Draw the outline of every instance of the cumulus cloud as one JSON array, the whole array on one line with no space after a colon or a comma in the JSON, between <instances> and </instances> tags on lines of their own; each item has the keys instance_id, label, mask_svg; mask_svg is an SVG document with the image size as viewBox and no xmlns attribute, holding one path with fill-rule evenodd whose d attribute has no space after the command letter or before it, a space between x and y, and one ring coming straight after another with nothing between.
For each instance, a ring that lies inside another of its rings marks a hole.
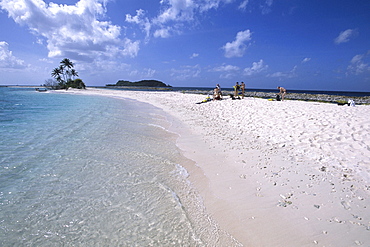
<instances>
[{"instance_id":1,"label":"cumulus cloud","mask_svg":"<svg viewBox=\"0 0 370 247\"><path fill-rule=\"evenodd\" d=\"M225 51L225 57L229 58L236 57L242 57L244 54L248 46L245 44L246 42L251 40L251 36L252 34L249 29L244 31L242 31L238 32L234 41L226 43L226 45L222 47Z\"/></svg>"},{"instance_id":2,"label":"cumulus cloud","mask_svg":"<svg viewBox=\"0 0 370 247\"><path fill-rule=\"evenodd\" d=\"M194 14L194 10L195 10L197 6L194 2L193 0L161 0L160 3L165 6L166 6L164 9L156 19L156 22L163 23L176 20L177 21L189 21L193 19Z\"/></svg>"},{"instance_id":3,"label":"cumulus cloud","mask_svg":"<svg viewBox=\"0 0 370 247\"><path fill-rule=\"evenodd\" d=\"M117 50L117 52L110 54L107 55L111 57L113 56L120 53L124 56L136 57L139 51L140 47L140 41L131 41L130 39L126 38L125 39L123 43L123 48L121 51L119 47L115 46L115 47Z\"/></svg>"},{"instance_id":4,"label":"cumulus cloud","mask_svg":"<svg viewBox=\"0 0 370 247\"><path fill-rule=\"evenodd\" d=\"M259 62L254 62L252 63L252 67L245 68L244 70L244 74L248 76L259 73L267 69L268 67L268 65L264 65L264 62L261 58Z\"/></svg>"},{"instance_id":5,"label":"cumulus cloud","mask_svg":"<svg viewBox=\"0 0 370 247\"><path fill-rule=\"evenodd\" d=\"M366 72L370 72L370 67L368 63L365 63L369 61L370 50L369 53L356 55L351 59L350 64L347 68L347 75L352 74L358 75Z\"/></svg>"},{"instance_id":6,"label":"cumulus cloud","mask_svg":"<svg viewBox=\"0 0 370 247\"><path fill-rule=\"evenodd\" d=\"M137 10L135 16L128 14L126 16L126 22L139 25L146 34L146 39L148 40L152 32L154 38L166 38L171 37L171 34L177 33L182 33L182 29L190 26L183 23L189 24L190 22L197 23L197 17L212 9L217 9L221 3L229 4L235 1L233 0L161 0L159 1L161 8L158 15L153 18L145 17L146 12L141 9Z\"/></svg>"},{"instance_id":7,"label":"cumulus cloud","mask_svg":"<svg viewBox=\"0 0 370 247\"><path fill-rule=\"evenodd\" d=\"M152 25L147 17L145 17L145 11L141 9L140 9L136 11L137 15L135 16L131 16L130 14L126 14L126 21L129 23L134 23L140 25L146 34L146 38L147 40L149 39L151 27Z\"/></svg>"},{"instance_id":8,"label":"cumulus cloud","mask_svg":"<svg viewBox=\"0 0 370 247\"><path fill-rule=\"evenodd\" d=\"M108 21L102 21L97 18L104 17L106 10L105 5L107 0L80 0L75 5L57 4L51 2L48 4L41 0L3 0L0 4L2 8L7 11L9 15L17 23L28 27L34 35L43 37L46 41L49 52L48 57L67 56L73 59L84 60L94 59L98 56L136 56L138 51L138 42L132 41L127 38L120 40L121 28Z\"/></svg>"},{"instance_id":9,"label":"cumulus cloud","mask_svg":"<svg viewBox=\"0 0 370 247\"><path fill-rule=\"evenodd\" d=\"M166 38L167 38L171 36L170 33L170 28L161 28L163 29L159 29L154 32L153 36L157 38L157 37Z\"/></svg>"},{"instance_id":10,"label":"cumulus cloud","mask_svg":"<svg viewBox=\"0 0 370 247\"><path fill-rule=\"evenodd\" d=\"M351 29L347 29L347 30L341 32L338 37L335 38L334 41L336 44L339 44L348 42L352 37L356 36L357 33L356 30Z\"/></svg>"},{"instance_id":11,"label":"cumulus cloud","mask_svg":"<svg viewBox=\"0 0 370 247\"><path fill-rule=\"evenodd\" d=\"M26 68L26 67L23 60L19 59L12 55L12 51L9 51L8 47L8 43L4 41L1 41L0 44L0 68L20 69L22 69Z\"/></svg>"}]
</instances>

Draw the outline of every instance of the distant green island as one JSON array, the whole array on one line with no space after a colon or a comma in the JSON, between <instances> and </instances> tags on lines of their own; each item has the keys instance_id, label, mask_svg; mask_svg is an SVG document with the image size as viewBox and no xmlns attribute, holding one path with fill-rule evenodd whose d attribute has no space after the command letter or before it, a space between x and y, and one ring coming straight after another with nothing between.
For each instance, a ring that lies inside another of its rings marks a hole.
<instances>
[{"instance_id":1,"label":"distant green island","mask_svg":"<svg viewBox=\"0 0 370 247\"><path fill-rule=\"evenodd\" d=\"M160 81L156 80L143 80L135 82L132 82L124 80L120 80L115 84L106 84L106 86L110 86L129 87L171 87L170 85L166 85L166 84Z\"/></svg>"}]
</instances>

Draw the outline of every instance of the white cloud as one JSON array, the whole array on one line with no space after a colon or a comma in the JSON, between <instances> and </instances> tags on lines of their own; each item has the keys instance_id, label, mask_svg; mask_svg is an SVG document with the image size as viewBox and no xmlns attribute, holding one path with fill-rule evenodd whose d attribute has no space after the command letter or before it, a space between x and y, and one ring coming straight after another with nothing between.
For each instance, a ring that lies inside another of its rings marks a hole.
<instances>
[{"instance_id":1,"label":"white cloud","mask_svg":"<svg viewBox=\"0 0 370 247\"><path fill-rule=\"evenodd\" d=\"M120 40L121 28L108 21L102 21L97 18L104 17L106 10L105 5L107 0L80 0L75 5L57 4L51 2L48 4L41 0L3 0L0 4L3 9L7 11L17 24L28 26L32 33L45 38L49 52L49 57L62 56L67 56L72 59L83 60L90 60L94 59L98 56L111 56L117 55L136 56L139 44L128 39Z\"/></svg>"},{"instance_id":2,"label":"white cloud","mask_svg":"<svg viewBox=\"0 0 370 247\"><path fill-rule=\"evenodd\" d=\"M296 73L297 66L294 66L292 70L288 72L276 72L272 74L268 75L268 77L283 78L293 78L297 76Z\"/></svg>"},{"instance_id":3,"label":"white cloud","mask_svg":"<svg viewBox=\"0 0 370 247\"><path fill-rule=\"evenodd\" d=\"M265 0L265 3L260 5L261 11L262 9L262 14L267 14L271 12L271 7L273 3L273 0Z\"/></svg>"},{"instance_id":4,"label":"white cloud","mask_svg":"<svg viewBox=\"0 0 370 247\"><path fill-rule=\"evenodd\" d=\"M50 59L46 58L42 58L38 60L41 62L43 62L51 64L54 62Z\"/></svg>"},{"instance_id":5,"label":"white cloud","mask_svg":"<svg viewBox=\"0 0 370 247\"><path fill-rule=\"evenodd\" d=\"M113 73L120 72L120 73L129 71L131 69L131 65L130 64L120 63L116 61L108 60L99 58L90 63L81 63L77 64L76 69L79 71L88 71L89 74L94 75L94 76L99 74L100 75L104 70L104 72L108 71L109 73Z\"/></svg>"},{"instance_id":6,"label":"white cloud","mask_svg":"<svg viewBox=\"0 0 370 247\"><path fill-rule=\"evenodd\" d=\"M238 32L234 41L226 43L226 45L222 47L225 51L225 57L229 58L234 57L241 57L244 55L245 51L247 48L246 42L251 40L251 34L250 30L244 30L246 31L242 31Z\"/></svg>"},{"instance_id":7,"label":"white cloud","mask_svg":"<svg viewBox=\"0 0 370 247\"><path fill-rule=\"evenodd\" d=\"M203 16L208 11L212 9L217 9L222 3L227 4L233 3L236 0L160 0L159 2L161 7L158 15L152 18L144 17L148 13L141 9L137 10L135 16L126 13L126 21L127 23L139 25L142 31L146 33L146 42L148 42L152 34L154 38L168 38L175 34L181 34L183 30L199 23L197 19L198 16Z\"/></svg>"},{"instance_id":8,"label":"white cloud","mask_svg":"<svg viewBox=\"0 0 370 247\"><path fill-rule=\"evenodd\" d=\"M194 10L197 6L194 2L193 0L161 0L160 3L167 6L160 14L156 19L156 22L162 23L162 24L167 22L176 20L177 21L188 21L193 20L194 12Z\"/></svg>"},{"instance_id":9,"label":"white cloud","mask_svg":"<svg viewBox=\"0 0 370 247\"><path fill-rule=\"evenodd\" d=\"M126 14L126 21L130 23L134 23L140 25L145 33L146 33L146 38L148 41L150 34L151 26L152 26L148 18L144 17L145 15L145 14L144 10L140 9L136 11L138 15L134 16L129 15L131 14Z\"/></svg>"},{"instance_id":10,"label":"white cloud","mask_svg":"<svg viewBox=\"0 0 370 247\"><path fill-rule=\"evenodd\" d=\"M22 69L28 67L24 65L24 61L20 59L19 59L12 55L12 51L9 51L8 47L8 43L4 41L1 41L0 44L0 68Z\"/></svg>"},{"instance_id":11,"label":"white cloud","mask_svg":"<svg viewBox=\"0 0 370 247\"><path fill-rule=\"evenodd\" d=\"M155 18L154 23L159 23L163 24L172 21L190 21L194 20L195 13L202 13L210 10L211 9L217 9L222 1L226 4L232 3L235 0L161 0L159 3L163 5L163 9L159 15Z\"/></svg>"},{"instance_id":12,"label":"white cloud","mask_svg":"<svg viewBox=\"0 0 370 247\"><path fill-rule=\"evenodd\" d=\"M170 37L170 32L169 28L161 28L163 29L159 29L154 32L153 36L157 38L157 37L166 38Z\"/></svg>"},{"instance_id":13,"label":"white cloud","mask_svg":"<svg viewBox=\"0 0 370 247\"><path fill-rule=\"evenodd\" d=\"M230 79L236 76L238 74L237 72L241 69L238 66L228 65L223 64L223 65L214 68L209 71L221 72L220 77L220 78L225 79Z\"/></svg>"},{"instance_id":14,"label":"white cloud","mask_svg":"<svg viewBox=\"0 0 370 247\"><path fill-rule=\"evenodd\" d=\"M248 4L249 0L245 0L241 2L238 8L242 10L245 10Z\"/></svg>"},{"instance_id":15,"label":"white cloud","mask_svg":"<svg viewBox=\"0 0 370 247\"><path fill-rule=\"evenodd\" d=\"M132 78L137 78L137 80L140 80L149 78L153 78L156 72L157 71L149 68L145 68L147 69L139 70L141 71L135 70L129 72L129 76Z\"/></svg>"},{"instance_id":16,"label":"white cloud","mask_svg":"<svg viewBox=\"0 0 370 247\"><path fill-rule=\"evenodd\" d=\"M154 69L148 68L139 69L133 68L132 64L123 63L116 61L99 58L90 63L81 63L77 64L76 69L79 71L87 72L91 75L95 77L104 77L108 74L113 74L117 76L116 79L122 79L139 80L151 78L158 72Z\"/></svg>"},{"instance_id":17,"label":"white cloud","mask_svg":"<svg viewBox=\"0 0 370 247\"><path fill-rule=\"evenodd\" d=\"M204 15L204 13L212 9L217 9L221 3L229 4L235 1L233 0L159 0L161 7L160 13L155 17L150 19L145 16L146 12L141 9L136 11L136 17L129 14L126 15L126 22L139 25L146 34L146 40L148 40L152 31L155 38L166 38L171 37L171 33L182 33L182 29L189 27L188 23L196 23L198 15ZM183 24L187 21L187 25Z\"/></svg>"},{"instance_id":18,"label":"white cloud","mask_svg":"<svg viewBox=\"0 0 370 247\"><path fill-rule=\"evenodd\" d=\"M259 62L254 62L252 63L252 67L246 68L244 70L244 74L248 76L259 73L267 69L268 67L268 65L264 65L264 63L262 59L261 58Z\"/></svg>"},{"instance_id":19,"label":"white cloud","mask_svg":"<svg viewBox=\"0 0 370 247\"><path fill-rule=\"evenodd\" d=\"M360 54L355 56L351 59L350 64L347 68L347 75L352 74L358 75L366 72L370 72L370 68L369 64L364 61L369 61L370 50L368 53L364 54Z\"/></svg>"},{"instance_id":20,"label":"white cloud","mask_svg":"<svg viewBox=\"0 0 370 247\"><path fill-rule=\"evenodd\" d=\"M199 65L196 65L192 66L182 66L181 69L171 69L171 77L181 81L187 80L191 78L194 78L199 77L200 73L201 73L201 69Z\"/></svg>"},{"instance_id":21,"label":"white cloud","mask_svg":"<svg viewBox=\"0 0 370 247\"><path fill-rule=\"evenodd\" d=\"M152 69L148 68L150 69L144 69L144 73L143 78L151 78L155 75L156 71L157 70Z\"/></svg>"},{"instance_id":22,"label":"white cloud","mask_svg":"<svg viewBox=\"0 0 370 247\"><path fill-rule=\"evenodd\" d=\"M312 59L310 58L304 58L301 63L306 63L310 61Z\"/></svg>"},{"instance_id":23,"label":"white cloud","mask_svg":"<svg viewBox=\"0 0 370 247\"><path fill-rule=\"evenodd\" d=\"M197 53L193 53L190 57L190 59L192 59L198 57L200 55Z\"/></svg>"},{"instance_id":24,"label":"white cloud","mask_svg":"<svg viewBox=\"0 0 370 247\"><path fill-rule=\"evenodd\" d=\"M224 4L229 4L235 1L233 0L202 0L204 1L199 1L199 6L200 12L209 11L207 10L213 9L217 9L223 1Z\"/></svg>"},{"instance_id":25,"label":"white cloud","mask_svg":"<svg viewBox=\"0 0 370 247\"><path fill-rule=\"evenodd\" d=\"M341 32L338 37L335 38L334 41L336 44L339 44L348 42L350 39L350 38L354 37L357 33L355 30L351 29L347 29L347 30Z\"/></svg>"},{"instance_id":26,"label":"white cloud","mask_svg":"<svg viewBox=\"0 0 370 247\"><path fill-rule=\"evenodd\" d=\"M246 10L248 5L252 5L257 6L257 7L264 15L267 14L271 13L272 10L273 0L256 0L252 1L246 0L242 0L239 5L238 8L240 10L244 11Z\"/></svg>"},{"instance_id":27,"label":"white cloud","mask_svg":"<svg viewBox=\"0 0 370 247\"><path fill-rule=\"evenodd\" d=\"M126 14L126 21L130 23L142 24L144 21L143 17L145 14L144 15L144 10L140 9L136 11L137 15L135 16L131 16L130 14Z\"/></svg>"},{"instance_id":28,"label":"white cloud","mask_svg":"<svg viewBox=\"0 0 370 247\"><path fill-rule=\"evenodd\" d=\"M119 50L118 48L117 54L119 51L124 56L136 57L139 51L140 47L139 48L140 42L141 41L136 41L134 42L127 38L124 41L123 50ZM111 54L108 53L107 55L112 56L114 56L115 52L114 52ZM117 48L117 46L114 47Z\"/></svg>"},{"instance_id":29,"label":"white cloud","mask_svg":"<svg viewBox=\"0 0 370 247\"><path fill-rule=\"evenodd\" d=\"M219 72L223 72L238 71L240 68L236 66L230 65L224 65L217 67L212 70Z\"/></svg>"}]
</instances>

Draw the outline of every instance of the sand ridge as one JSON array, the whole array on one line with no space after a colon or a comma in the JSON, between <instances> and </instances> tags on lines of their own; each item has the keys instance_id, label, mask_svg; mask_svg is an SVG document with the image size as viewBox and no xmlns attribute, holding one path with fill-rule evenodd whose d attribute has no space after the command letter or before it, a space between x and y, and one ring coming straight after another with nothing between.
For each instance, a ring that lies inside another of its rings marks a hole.
<instances>
[{"instance_id":1,"label":"sand ridge","mask_svg":"<svg viewBox=\"0 0 370 247\"><path fill-rule=\"evenodd\" d=\"M94 89L89 89L78 93L100 94L116 97L130 98L149 103L162 109L177 118L184 124L184 129L180 130L179 146L187 157L194 160L208 179L207 188L199 188L209 211L219 224L245 246L370 246L370 221L369 199L370 187L370 122L369 118L370 106L363 105L352 107L316 102L285 101L279 102L256 98L246 98L242 100L225 100L196 104L204 99L205 95L186 94L175 92L140 92Z\"/></svg>"}]
</instances>

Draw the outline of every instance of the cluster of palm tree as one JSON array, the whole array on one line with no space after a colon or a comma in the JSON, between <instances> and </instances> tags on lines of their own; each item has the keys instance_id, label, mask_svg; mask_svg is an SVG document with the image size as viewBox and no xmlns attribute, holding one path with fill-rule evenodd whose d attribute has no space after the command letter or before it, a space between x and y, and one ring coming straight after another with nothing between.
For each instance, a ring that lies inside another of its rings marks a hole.
<instances>
[{"instance_id":1,"label":"cluster of palm tree","mask_svg":"<svg viewBox=\"0 0 370 247\"><path fill-rule=\"evenodd\" d=\"M75 77L79 77L77 72L74 68L74 65L67 57L60 62L60 66L56 68L52 71L51 76L55 78L58 83L59 88L64 89L68 89L69 87L78 88L85 88L85 86L81 79L78 79L74 80Z\"/></svg>"}]
</instances>

